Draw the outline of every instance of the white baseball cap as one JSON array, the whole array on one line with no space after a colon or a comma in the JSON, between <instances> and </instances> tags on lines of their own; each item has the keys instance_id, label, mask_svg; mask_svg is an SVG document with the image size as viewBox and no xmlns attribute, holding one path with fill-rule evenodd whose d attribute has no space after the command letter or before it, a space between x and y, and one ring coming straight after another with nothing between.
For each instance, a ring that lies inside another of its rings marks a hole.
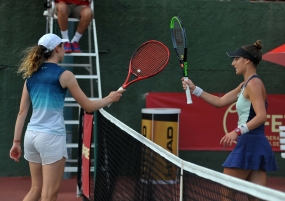
<instances>
[{"instance_id":1,"label":"white baseball cap","mask_svg":"<svg viewBox=\"0 0 285 201\"><path fill-rule=\"evenodd\" d=\"M46 53L52 51L57 46L61 43L63 42L67 42L70 40L66 39L62 39L58 36L54 34L48 33L50 34L46 34L41 37L38 42L38 45L41 45L47 48L47 50L43 53Z\"/></svg>"}]
</instances>

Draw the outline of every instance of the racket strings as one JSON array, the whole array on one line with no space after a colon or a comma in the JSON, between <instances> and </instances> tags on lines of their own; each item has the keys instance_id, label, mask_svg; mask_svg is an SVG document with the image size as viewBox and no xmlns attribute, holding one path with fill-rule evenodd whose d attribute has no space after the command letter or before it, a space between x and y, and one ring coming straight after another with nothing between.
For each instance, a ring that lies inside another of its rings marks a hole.
<instances>
[{"instance_id":1,"label":"racket strings","mask_svg":"<svg viewBox=\"0 0 285 201\"><path fill-rule=\"evenodd\" d=\"M176 19L174 22L174 24L173 33L175 41L177 48L177 50L178 54L182 56L183 57L184 53L185 43L186 43L183 29L180 24ZM182 59L183 59L183 58L179 58Z\"/></svg>"},{"instance_id":2,"label":"racket strings","mask_svg":"<svg viewBox=\"0 0 285 201\"><path fill-rule=\"evenodd\" d=\"M168 49L164 46L157 42L149 42L142 46L134 53L131 64L132 73L138 77L142 77L155 75L163 69L167 63L169 58L169 54Z\"/></svg>"}]
</instances>

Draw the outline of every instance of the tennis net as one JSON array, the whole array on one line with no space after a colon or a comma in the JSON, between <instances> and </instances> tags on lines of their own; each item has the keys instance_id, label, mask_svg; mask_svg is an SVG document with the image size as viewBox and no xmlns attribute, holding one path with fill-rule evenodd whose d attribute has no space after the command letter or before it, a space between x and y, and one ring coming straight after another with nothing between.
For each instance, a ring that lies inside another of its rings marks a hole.
<instances>
[{"instance_id":1,"label":"tennis net","mask_svg":"<svg viewBox=\"0 0 285 201\"><path fill-rule=\"evenodd\" d=\"M248 182L205 168L183 160L162 148L121 122L117 119L102 109L96 113L94 135L95 144L94 159L94 173L90 177L90 195L85 196L84 200L113 201L153 201L157 200L168 201L177 201L182 200L201 201L225 201L234 200L238 201L253 200L285 201L285 193Z\"/></svg>"}]
</instances>

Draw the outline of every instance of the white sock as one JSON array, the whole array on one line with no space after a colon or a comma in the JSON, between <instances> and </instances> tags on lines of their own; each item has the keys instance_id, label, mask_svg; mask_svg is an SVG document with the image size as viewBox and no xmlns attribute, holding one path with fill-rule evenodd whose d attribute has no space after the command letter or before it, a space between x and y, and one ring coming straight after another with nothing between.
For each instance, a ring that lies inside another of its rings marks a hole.
<instances>
[{"instance_id":1,"label":"white sock","mask_svg":"<svg viewBox=\"0 0 285 201\"><path fill-rule=\"evenodd\" d=\"M68 39L69 40L68 34L68 30L64 31L61 31L62 39Z\"/></svg>"},{"instance_id":2,"label":"white sock","mask_svg":"<svg viewBox=\"0 0 285 201\"><path fill-rule=\"evenodd\" d=\"M76 32L71 42L71 43L76 42L78 42L82 36L82 34L81 34L77 32Z\"/></svg>"}]
</instances>

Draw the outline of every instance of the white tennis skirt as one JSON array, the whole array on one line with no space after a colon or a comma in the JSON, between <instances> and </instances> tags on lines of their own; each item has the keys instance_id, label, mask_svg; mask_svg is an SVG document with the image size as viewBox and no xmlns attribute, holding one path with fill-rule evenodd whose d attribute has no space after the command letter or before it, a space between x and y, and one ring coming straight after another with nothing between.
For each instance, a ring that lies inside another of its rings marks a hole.
<instances>
[{"instance_id":1,"label":"white tennis skirt","mask_svg":"<svg viewBox=\"0 0 285 201\"><path fill-rule=\"evenodd\" d=\"M35 131L27 130L25 134L24 143L24 158L28 161L36 163L41 163L42 165L51 164L62 159L63 157L68 158L66 144L66 135L57 135L45 133L37 131Z\"/></svg>"}]
</instances>

